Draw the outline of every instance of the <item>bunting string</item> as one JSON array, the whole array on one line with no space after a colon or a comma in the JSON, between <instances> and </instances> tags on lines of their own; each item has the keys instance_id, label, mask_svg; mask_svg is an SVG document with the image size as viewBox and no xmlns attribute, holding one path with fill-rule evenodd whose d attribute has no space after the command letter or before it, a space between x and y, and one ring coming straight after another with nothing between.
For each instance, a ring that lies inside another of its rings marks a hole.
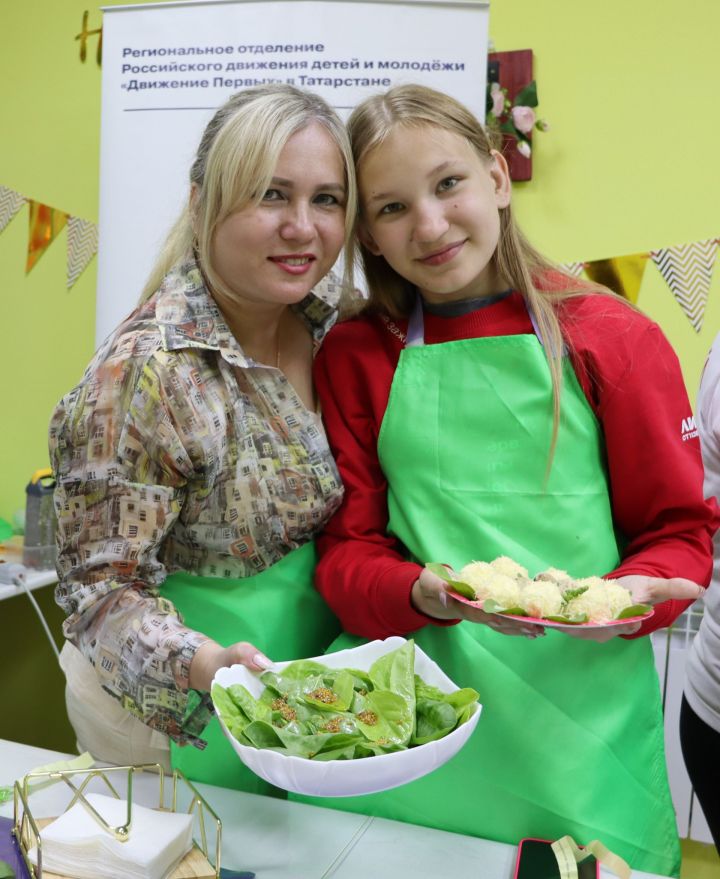
<instances>
[{"instance_id":1,"label":"bunting string","mask_svg":"<svg viewBox=\"0 0 720 879\"><path fill-rule=\"evenodd\" d=\"M577 278L584 274L590 279L607 286L633 303L637 303L647 264L651 261L658 270L695 331L701 332L720 238L710 238L704 240L655 249L649 252L610 257L602 260L567 262L560 267ZM96 224L30 198L8 187L0 185L0 234L26 203L29 207L29 223L26 253L26 272L31 271L40 258L59 236L63 229L67 229L66 289L71 289L98 251L98 229Z\"/></svg>"},{"instance_id":2,"label":"bunting string","mask_svg":"<svg viewBox=\"0 0 720 879\"><path fill-rule=\"evenodd\" d=\"M25 196L7 187L0 185L0 234L26 203L29 207L28 232L26 252L26 273L30 272L63 230L67 227L67 263L66 276L67 290L72 287L97 252L98 246L98 232L97 225L87 220L70 215L66 212Z\"/></svg>"}]
</instances>

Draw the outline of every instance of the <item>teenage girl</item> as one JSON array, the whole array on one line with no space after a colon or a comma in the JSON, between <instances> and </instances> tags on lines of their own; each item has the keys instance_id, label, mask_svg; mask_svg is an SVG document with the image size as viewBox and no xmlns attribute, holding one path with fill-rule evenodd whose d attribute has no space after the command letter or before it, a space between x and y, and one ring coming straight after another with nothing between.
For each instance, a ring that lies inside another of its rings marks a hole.
<instances>
[{"instance_id":1,"label":"teenage girl","mask_svg":"<svg viewBox=\"0 0 720 879\"><path fill-rule=\"evenodd\" d=\"M333 329L314 366L329 438L345 485L345 500L321 539L317 585L348 632L335 647L398 634L412 636L458 685L476 687L485 706L477 731L457 758L422 780L373 797L322 803L512 843L527 835L555 839L569 832L580 844L598 838L637 869L675 876L680 865L677 832L666 776L660 694L648 632L673 622L710 580L716 510L703 499L701 454L695 434L681 434L691 410L676 356L658 327L623 300L558 271L529 246L512 219L508 166L472 113L448 96L420 86L399 86L358 106L348 121L361 194L360 247L371 295L363 314ZM471 560L488 560L507 554L534 574L551 565L578 577L607 574L630 588L636 601L655 604L655 615L645 623L567 633L509 621L470 608L447 595L443 581L422 567L428 561L460 567Z\"/></svg>"}]
</instances>

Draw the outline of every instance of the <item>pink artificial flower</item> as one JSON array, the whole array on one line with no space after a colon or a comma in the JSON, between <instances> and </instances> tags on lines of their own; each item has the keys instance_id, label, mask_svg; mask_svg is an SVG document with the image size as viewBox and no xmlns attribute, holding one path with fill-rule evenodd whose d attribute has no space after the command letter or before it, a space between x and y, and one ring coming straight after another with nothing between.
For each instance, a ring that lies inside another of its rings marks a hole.
<instances>
[{"instance_id":1,"label":"pink artificial flower","mask_svg":"<svg viewBox=\"0 0 720 879\"><path fill-rule=\"evenodd\" d=\"M511 115L512 121L516 129L522 133L527 134L531 132L535 124L536 118L534 110L526 106L516 106L511 109Z\"/></svg>"},{"instance_id":2,"label":"pink artificial flower","mask_svg":"<svg viewBox=\"0 0 720 879\"><path fill-rule=\"evenodd\" d=\"M518 140L517 149L520 154L526 158L530 158L531 154L531 149L530 144L526 141L522 140Z\"/></svg>"},{"instance_id":3,"label":"pink artificial flower","mask_svg":"<svg viewBox=\"0 0 720 879\"><path fill-rule=\"evenodd\" d=\"M503 114L505 101L505 96L498 82L493 82L491 85L491 96L492 102L491 112L497 119Z\"/></svg>"}]
</instances>

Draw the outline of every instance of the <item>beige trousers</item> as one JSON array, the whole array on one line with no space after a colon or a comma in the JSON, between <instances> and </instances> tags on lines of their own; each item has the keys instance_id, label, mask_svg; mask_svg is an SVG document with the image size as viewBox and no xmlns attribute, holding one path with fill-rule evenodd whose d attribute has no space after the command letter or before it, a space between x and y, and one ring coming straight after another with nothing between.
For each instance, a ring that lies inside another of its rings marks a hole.
<instances>
[{"instance_id":1,"label":"beige trousers","mask_svg":"<svg viewBox=\"0 0 720 879\"><path fill-rule=\"evenodd\" d=\"M147 763L160 763L166 771L170 771L170 753L168 737L148 727L125 710L118 701L102 689L91 664L72 643L66 640L60 655L60 664L66 676L66 704L68 716L76 734L79 753L89 751L96 761L121 765L135 765Z\"/></svg>"}]
</instances>

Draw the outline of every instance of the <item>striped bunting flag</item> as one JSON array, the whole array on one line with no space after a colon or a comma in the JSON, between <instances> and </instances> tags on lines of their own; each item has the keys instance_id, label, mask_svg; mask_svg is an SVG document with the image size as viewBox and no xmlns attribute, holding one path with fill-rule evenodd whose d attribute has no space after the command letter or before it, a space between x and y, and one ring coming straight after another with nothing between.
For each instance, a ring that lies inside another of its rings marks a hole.
<instances>
[{"instance_id":1,"label":"striped bunting flag","mask_svg":"<svg viewBox=\"0 0 720 879\"><path fill-rule=\"evenodd\" d=\"M67 255L67 289L71 288L97 251L98 247L98 228L96 224L71 215L68 220Z\"/></svg>"},{"instance_id":2,"label":"striped bunting flag","mask_svg":"<svg viewBox=\"0 0 720 879\"><path fill-rule=\"evenodd\" d=\"M21 194L4 186L0 186L0 233L2 232L26 200Z\"/></svg>"},{"instance_id":3,"label":"striped bunting flag","mask_svg":"<svg viewBox=\"0 0 720 879\"><path fill-rule=\"evenodd\" d=\"M572 262L568 263L560 264L560 267L569 274L574 276L579 277L583 271L585 264L584 262Z\"/></svg>"},{"instance_id":4,"label":"striped bunting flag","mask_svg":"<svg viewBox=\"0 0 720 879\"><path fill-rule=\"evenodd\" d=\"M652 258L696 332L700 332L703 321L719 239L707 239L707 240L664 248L650 253Z\"/></svg>"}]
</instances>

